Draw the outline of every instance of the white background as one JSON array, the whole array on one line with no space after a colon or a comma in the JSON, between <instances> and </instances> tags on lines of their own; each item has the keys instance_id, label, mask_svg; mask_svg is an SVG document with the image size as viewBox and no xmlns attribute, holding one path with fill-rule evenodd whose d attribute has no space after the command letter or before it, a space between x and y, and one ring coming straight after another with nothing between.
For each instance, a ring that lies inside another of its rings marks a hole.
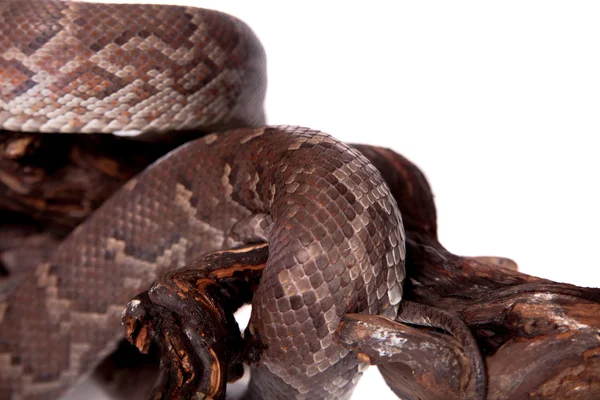
<instances>
[{"instance_id":1,"label":"white background","mask_svg":"<svg viewBox=\"0 0 600 400\"><path fill-rule=\"evenodd\" d=\"M589 1L513 1L493 2L471 1L366 2L282 1L162 1L158 3L187 4L222 10L245 20L259 36L267 52L269 84L266 105L269 124L298 124L322 130L346 141L368 143L389 147L411 159L425 172L436 196L440 240L452 252L467 255L502 255L516 260L522 272L585 286L599 286L600 168L599 146L600 116L600 3ZM372 368L361 382L353 398L395 399Z\"/></svg>"}]
</instances>

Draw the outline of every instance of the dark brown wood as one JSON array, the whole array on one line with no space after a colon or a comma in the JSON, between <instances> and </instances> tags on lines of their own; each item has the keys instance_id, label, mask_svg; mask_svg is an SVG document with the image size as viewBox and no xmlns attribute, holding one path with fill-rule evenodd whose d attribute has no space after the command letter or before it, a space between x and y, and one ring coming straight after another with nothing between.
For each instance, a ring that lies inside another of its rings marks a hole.
<instances>
[{"instance_id":1,"label":"dark brown wood","mask_svg":"<svg viewBox=\"0 0 600 400\"><path fill-rule=\"evenodd\" d=\"M356 146L379 168L392 190L402 212L407 236L407 279L405 285L405 299L441 308L462 318L475 335L486 362L489 382L487 393L489 399L549 398L582 399L600 398L600 290L558 283L520 273L511 261L503 258L476 258L454 255L437 241L436 212L432 194L424 175L412 163L390 150L365 146ZM13 224L2 224L4 238L13 238L10 245L0 249L3 254L24 254L22 244L44 249L48 242L33 239L50 232L52 240L59 240L128 179L158 157L172 148L175 144L136 143L108 137L46 136L42 139L24 134L0 135L0 205L3 221L18 221ZM397 394L425 398L438 398L434 394L462 395L456 384L459 371L448 371L447 360L425 359L417 350L401 363L378 359L366 353L369 359L376 362L388 384ZM462 353L452 353L453 339L438 332L428 331L428 336L443 337L447 354L453 354L457 362L464 362ZM426 379L415 379L425 369L429 374ZM363 329L356 327L355 336ZM363 339L369 341L368 331Z\"/></svg>"},{"instance_id":2,"label":"dark brown wood","mask_svg":"<svg viewBox=\"0 0 600 400\"><path fill-rule=\"evenodd\" d=\"M252 338L252 329L248 330L243 340L233 314L241 305L250 301L259 282L269 253L267 244L258 244L231 251L221 251L209 254L197 260L190 265L159 277L149 290L137 296L127 305L123 318L127 340L142 353L149 353L153 341L161 350L160 372L149 399L186 399L197 398L224 399L226 383L235 381L243 375L243 362L255 362L261 353Z\"/></svg>"},{"instance_id":3,"label":"dark brown wood","mask_svg":"<svg viewBox=\"0 0 600 400\"><path fill-rule=\"evenodd\" d=\"M421 329L416 329L380 316L370 315L347 314L336 333L340 343L358 353L360 358L372 365L379 365L383 368L389 365L399 372L395 386L395 391L402 399L460 399L468 392L467 385L469 381L469 361L465 356L459 343L451 336ZM432 390L425 394L423 388L424 383ZM432 380L436 381L434 385L426 384Z\"/></svg>"},{"instance_id":4,"label":"dark brown wood","mask_svg":"<svg viewBox=\"0 0 600 400\"><path fill-rule=\"evenodd\" d=\"M41 135L0 131L0 210L5 210L26 215L43 225L45 229L63 236L80 223L110 195L116 191L122 184L149 164L190 137L198 136L187 132L182 138L165 142L142 142L106 135L71 135L49 134Z\"/></svg>"},{"instance_id":5,"label":"dark brown wood","mask_svg":"<svg viewBox=\"0 0 600 400\"><path fill-rule=\"evenodd\" d=\"M405 299L441 308L460 316L474 333L487 364L489 399L551 398L570 399L600 399L600 290L559 283L519 273L514 264L501 258L475 258L458 256L445 249L437 239L433 195L423 175L416 166L390 150L360 147L382 172L397 199L407 231L407 281L405 285ZM437 393L443 386L444 365L440 362L439 368L433 369L434 379L418 381L410 378L412 371L404 364L381 364L379 368L390 387L399 395L414 389L414 385L420 386L422 397L427 398L429 393Z\"/></svg>"}]
</instances>

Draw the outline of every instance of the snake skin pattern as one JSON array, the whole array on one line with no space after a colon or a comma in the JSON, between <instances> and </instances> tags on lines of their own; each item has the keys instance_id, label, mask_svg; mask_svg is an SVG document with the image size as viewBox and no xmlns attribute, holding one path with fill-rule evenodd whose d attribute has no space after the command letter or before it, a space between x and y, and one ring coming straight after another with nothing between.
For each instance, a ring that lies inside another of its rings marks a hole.
<instances>
[{"instance_id":1,"label":"snake skin pattern","mask_svg":"<svg viewBox=\"0 0 600 400\"><path fill-rule=\"evenodd\" d=\"M7 300L0 303L0 400L55 399L114 349L123 334L120 318L125 303L148 287L161 273L185 265L206 252L238 246L255 237L265 237L271 253L254 298L251 325L259 342L266 346L259 364L253 367L248 397L264 399L299 398L348 399L365 366L354 354L334 343L333 334L342 316L350 311L395 317L402 297L405 250L401 215L379 172L357 151L323 133L299 127L254 128L264 123L263 102L265 87L264 53L254 34L242 22L220 13L188 7L92 4L50 1L0 1L0 130L131 134L173 130L206 130L236 126L251 127L207 136L189 143L168 154L122 188L58 246L49 260L23 279Z\"/></svg>"},{"instance_id":2,"label":"snake skin pattern","mask_svg":"<svg viewBox=\"0 0 600 400\"><path fill-rule=\"evenodd\" d=\"M270 255L254 298L251 321L259 341L267 346L257 367L253 369L250 390L265 399L296 398L348 398L363 368L356 356L333 342L333 333L344 313L353 312L380 314L395 318L402 295L405 249L401 217L396 204L379 172L357 151L327 135L304 128L285 127L237 130L208 136L189 143L173 151L123 187L59 246L49 261L24 280L0 312L0 399L54 398L112 350L123 333L119 316L129 299L150 285L161 272L183 266L205 252L236 246L239 228L267 214Z\"/></svg>"},{"instance_id":3,"label":"snake skin pattern","mask_svg":"<svg viewBox=\"0 0 600 400\"><path fill-rule=\"evenodd\" d=\"M266 84L265 57L263 49L255 35L244 23L224 13L190 7L147 5L90 4L49 0L38 1L0 1L0 129L15 131L49 132L116 133L123 135L134 135L139 133L197 129L207 131L240 126L259 126L264 124L263 102Z\"/></svg>"}]
</instances>

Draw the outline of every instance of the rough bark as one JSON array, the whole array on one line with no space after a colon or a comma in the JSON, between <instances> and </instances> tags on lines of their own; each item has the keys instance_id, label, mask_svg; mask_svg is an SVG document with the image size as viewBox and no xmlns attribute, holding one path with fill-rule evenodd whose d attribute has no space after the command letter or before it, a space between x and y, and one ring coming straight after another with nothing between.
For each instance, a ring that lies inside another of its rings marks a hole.
<instances>
[{"instance_id":1,"label":"rough bark","mask_svg":"<svg viewBox=\"0 0 600 400\"><path fill-rule=\"evenodd\" d=\"M41 135L0 131L0 209L27 216L58 236L63 236L80 223L110 195L132 176L144 168L153 161L187 139L193 137L193 133L185 133L182 138L165 142L139 142L122 138L103 135L73 135L47 134Z\"/></svg>"},{"instance_id":2,"label":"rough bark","mask_svg":"<svg viewBox=\"0 0 600 400\"><path fill-rule=\"evenodd\" d=\"M388 150L359 147L383 173L398 202L407 232L407 280L405 288L405 299L437 307L454 313L463 319L475 336L487 363L488 383L487 397L491 399L550 398L573 399L600 399L600 290L554 282L520 273L506 259L461 257L446 250L438 241L433 197L427 181L417 167L404 158ZM416 395L423 399L434 398L447 383L444 379L444 365L440 361L440 367L430 371L434 375L433 379L411 379L412 370L404 364L381 364L379 368L390 387L399 395L411 398Z\"/></svg>"}]
</instances>

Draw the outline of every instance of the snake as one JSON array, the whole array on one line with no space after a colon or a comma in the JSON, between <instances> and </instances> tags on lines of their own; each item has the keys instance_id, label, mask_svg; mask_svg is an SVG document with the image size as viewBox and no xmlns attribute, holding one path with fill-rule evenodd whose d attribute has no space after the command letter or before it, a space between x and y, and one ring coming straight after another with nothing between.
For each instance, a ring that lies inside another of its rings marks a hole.
<instances>
[{"instance_id":1,"label":"snake","mask_svg":"<svg viewBox=\"0 0 600 400\"><path fill-rule=\"evenodd\" d=\"M405 248L402 215L380 172L360 151L323 132L296 126L265 126L266 63L264 50L251 28L236 18L220 12L191 7L130 4L97 4L50 0L0 1L0 126L1 130L55 134L109 134L154 139L176 131L209 133L168 153L119 189L55 248L50 257L21 279L0 303L0 400L56 399L112 352L123 337L120 314L131 298L147 289L162 274L187 265L201 255L260 241L268 243L269 257L252 299L251 325L263 348L259 363L252 368L249 393L259 393L259 398L348 399L366 366L363 358L334 341L334 333L346 313L376 314L395 319L403 296Z\"/></svg>"}]
</instances>

